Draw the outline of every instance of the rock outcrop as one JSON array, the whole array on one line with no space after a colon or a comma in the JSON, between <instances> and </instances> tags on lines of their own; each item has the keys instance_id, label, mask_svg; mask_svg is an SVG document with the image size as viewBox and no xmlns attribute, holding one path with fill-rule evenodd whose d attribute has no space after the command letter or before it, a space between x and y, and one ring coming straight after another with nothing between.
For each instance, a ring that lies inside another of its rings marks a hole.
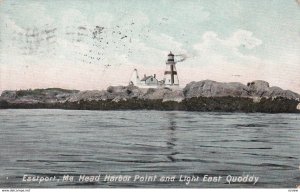
<instances>
[{"instance_id":1,"label":"rock outcrop","mask_svg":"<svg viewBox=\"0 0 300 192\"><path fill-rule=\"evenodd\" d=\"M201 97L222 97L226 96L239 97L245 97L250 96L248 92L248 88L247 86L237 82L228 83L224 83L208 80L203 80L205 81L193 82L187 84L183 91L186 98Z\"/></svg>"},{"instance_id":2,"label":"rock outcrop","mask_svg":"<svg viewBox=\"0 0 300 192\"><path fill-rule=\"evenodd\" d=\"M269 83L264 81L258 80L251 82L246 85L237 82L225 83L217 82L209 80L203 80L205 81L193 82L187 84L183 91L186 97L186 98L199 97L222 97L227 96L238 97L259 98L274 98L281 97L289 99L299 99L300 95L296 93L289 90L284 90L278 87L269 87Z\"/></svg>"},{"instance_id":3,"label":"rock outcrop","mask_svg":"<svg viewBox=\"0 0 300 192\"><path fill-rule=\"evenodd\" d=\"M63 102L67 101L70 97L79 92L78 90L69 90L57 88L50 88L46 89L23 90L15 91L3 91L0 98L10 103L52 103Z\"/></svg>"}]
</instances>

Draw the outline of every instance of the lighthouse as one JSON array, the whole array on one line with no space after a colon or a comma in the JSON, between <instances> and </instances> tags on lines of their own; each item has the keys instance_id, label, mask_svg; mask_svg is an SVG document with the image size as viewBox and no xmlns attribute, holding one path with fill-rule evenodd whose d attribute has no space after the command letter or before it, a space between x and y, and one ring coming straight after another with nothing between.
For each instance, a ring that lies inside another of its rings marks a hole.
<instances>
[{"instance_id":1,"label":"lighthouse","mask_svg":"<svg viewBox=\"0 0 300 192\"><path fill-rule=\"evenodd\" d=\"M166 68L164 74L164 85L167 86L179 86L179 81L176 68L175 66L174 55L171 51L168 55L168 58L166 62Z\"/></svg>"}]
</instances>

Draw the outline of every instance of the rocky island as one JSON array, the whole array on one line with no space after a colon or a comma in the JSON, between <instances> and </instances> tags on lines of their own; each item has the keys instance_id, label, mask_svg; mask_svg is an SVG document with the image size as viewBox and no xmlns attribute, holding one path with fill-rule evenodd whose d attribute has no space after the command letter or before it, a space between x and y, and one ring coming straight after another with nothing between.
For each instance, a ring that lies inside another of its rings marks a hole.
<instances>
[{"instance_id":1,"label":"rocky island","mask_svg":"<svg viewBox=\"0 0 300 192\"><path fill-rule=\"evenodd\" d=\"M300 95L289 90L284 90L278 87L270 87L268 82L258 80L251 82L246 85L237 82L225 83L207 80L196 82L191 82L182 89L174 89L166 87L158 88L139 88L133 85L123 86L111 86L104 90L81 91L77 90L69 90L56 88L10 91L3 91L0 97L0 109L18 108L27 109L44 108L57 109L94 110L170 110L232 112L253 112L276 113L300 113Z\"/></svg>"}]
</instances>

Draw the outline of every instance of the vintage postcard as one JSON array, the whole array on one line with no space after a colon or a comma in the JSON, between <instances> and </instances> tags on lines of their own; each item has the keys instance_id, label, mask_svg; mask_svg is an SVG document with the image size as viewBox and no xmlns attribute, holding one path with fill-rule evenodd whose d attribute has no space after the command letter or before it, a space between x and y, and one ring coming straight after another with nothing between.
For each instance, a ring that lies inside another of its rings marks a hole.
<instances>
[{"instance_id":1,"label":"vintage postcard","mask_svg":"<svg viewBox=\"0 0 300 192\"><path fill-rule=\"evenodd\" d=\"M87 188L287 188L297 191L300 180L300 1L294 0L141 0L0 0L0 185L0 189Z\"/></svg>"}]
</instances>

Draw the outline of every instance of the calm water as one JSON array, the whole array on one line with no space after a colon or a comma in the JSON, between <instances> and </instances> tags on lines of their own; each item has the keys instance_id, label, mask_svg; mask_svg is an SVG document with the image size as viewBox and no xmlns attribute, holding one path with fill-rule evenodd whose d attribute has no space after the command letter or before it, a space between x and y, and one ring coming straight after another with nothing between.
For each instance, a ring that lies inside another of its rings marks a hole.
<instances>
[{"instance_id":1,"label":"calm water","mask_svg":"<svg viewBox=\"0 0 300 192\"><path fill-rule=\"evenodd\" d=\"M299 168L300 160L300 114L262 114L179 112L143 111L83 111L61 110L0 110L0 187L134 187L293 187L300 184L300 172ZM157 175L158 177L176 175L175 182L161 182L157 181L149 182L109 182L103 181L102 175ZM74 182L68 182L22 182L23 174L42 176L55 176L61 180L64 175L74 176ZM248 174L258 176L259 180L256 184L250 183L237 183L229 185L225 179L227 175L239 176ZM101 182L78 182L75 178L82 174L91 175L102 174ZM188 185L178 180L180 175L195 176L201 179L197 182L192 182ZM222 176L221 182L213 183L201 182L204 175L217 176Z\"/></svg>"}]
</instances>

